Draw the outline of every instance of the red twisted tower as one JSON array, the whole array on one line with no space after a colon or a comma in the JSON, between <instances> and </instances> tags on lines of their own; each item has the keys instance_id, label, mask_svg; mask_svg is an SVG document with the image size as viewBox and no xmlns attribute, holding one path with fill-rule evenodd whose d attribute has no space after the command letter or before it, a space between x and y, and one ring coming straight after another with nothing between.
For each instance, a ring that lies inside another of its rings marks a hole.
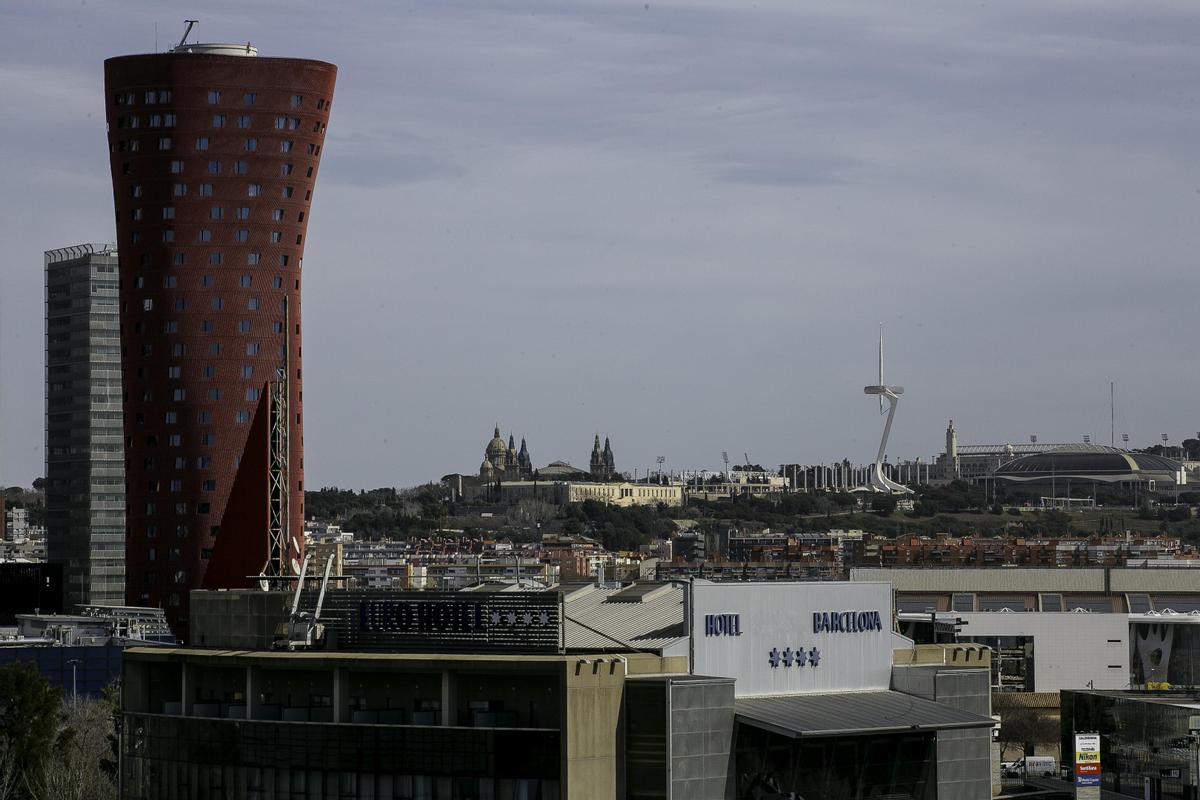
<instances>
[{"instance_id":1,"label":"red twisted tower","mask_svg":"<svg viewBox=\"0 0 1200 800\"><path fill-rule=\"evenodd\" d=\"M320 61L260 57L250 45L182 45L167 53L118 57L105 61L106 108L119 252L123 403L127 486L126 595L129 604L163 606L177 634L185 636L190 588L244 586L247 574L286 572L303 545L303 466L301 308L302 260L311 203L331 105L337 67Z\"/></svg>"}]
</instances>

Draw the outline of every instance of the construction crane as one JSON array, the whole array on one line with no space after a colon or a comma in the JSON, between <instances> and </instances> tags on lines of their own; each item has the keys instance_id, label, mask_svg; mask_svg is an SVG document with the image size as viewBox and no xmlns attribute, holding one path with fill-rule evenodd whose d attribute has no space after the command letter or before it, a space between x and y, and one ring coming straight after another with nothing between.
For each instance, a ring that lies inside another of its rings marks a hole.
<instances>
[{"instance_id":1,"label":"construction crane","mask_svg":"<svg viewBox=\"0 0 1200 800\"><path fill-rule=\"evenodd\" d=\"M335 556L331 553L327 559L317 603L312 614L299 609L304 580L312 556L306 553L303 565L300 570L291 611L287 624L283 623L277 628L275 645L276 649L296 650L313 648L322 644L324 637L324 627L319 621Z\"/></svg>"}]
</instances>

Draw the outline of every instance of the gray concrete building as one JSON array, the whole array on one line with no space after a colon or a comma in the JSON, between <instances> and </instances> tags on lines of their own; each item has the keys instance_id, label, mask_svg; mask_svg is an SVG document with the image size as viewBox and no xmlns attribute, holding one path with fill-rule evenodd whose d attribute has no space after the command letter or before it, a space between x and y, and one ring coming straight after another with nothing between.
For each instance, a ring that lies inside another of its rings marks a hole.
<instances>
[{"instance_id":1,"label":"gray concrete building","mask_svg":"<svg viewBox=\"0 0 1200 800\"><path fill-rule=\"evenodd\" d=\"M124 462L118 307L118 261L115 245L84 244L45 252L46 354L46 487L48 560L63 565L67 609L77 605L121 605L124 601L125 512Z\"/></svg>"}]
</instances>

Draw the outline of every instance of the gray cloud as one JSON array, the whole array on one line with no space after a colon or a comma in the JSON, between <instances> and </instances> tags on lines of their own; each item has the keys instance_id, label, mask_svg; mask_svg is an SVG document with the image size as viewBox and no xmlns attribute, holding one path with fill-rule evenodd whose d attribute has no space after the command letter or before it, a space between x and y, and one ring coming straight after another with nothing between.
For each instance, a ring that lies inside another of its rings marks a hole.
<instances>
[{"instance_id":1,"label":"gray cloud","mask_svg":"<svg viewBox=\"0 0 1200 800\"><path fill-rule=\"evenodd\" d=\"M1118 425L1139 441L1195 433L1189 400L1200 387L1187 325L1200 282L1192 261L1200 243L1200 166L1196 165L1199 9L1174 3L954 4L524 2L437 4L381 1L340 5L335 19L319 1L246 3L206 3L200 37L256 41L264 54L319 57L339 64L338 88L306 255L306 465L310 484L404 484L475 466L495 420L528 437L536 459L584 460L594 430L611 433L621 466L716 464L723 449L765 462L870 457L879 424L860 388L872 375L875 325L888 324L890 373L909 388L894 432L895 456L931 455L951 415L968 441L1099 436L1107 425L1107 382L1118 384ZM41 250L112 235L100 69L104 56L151 49L156 5L137 0L9 6L0 10L9 39L0 57L7 190L0 200L0 481L28 483L41 464ZM160 17L160 44L177 35L178 20Z\"/></svg>"}]
</instances>

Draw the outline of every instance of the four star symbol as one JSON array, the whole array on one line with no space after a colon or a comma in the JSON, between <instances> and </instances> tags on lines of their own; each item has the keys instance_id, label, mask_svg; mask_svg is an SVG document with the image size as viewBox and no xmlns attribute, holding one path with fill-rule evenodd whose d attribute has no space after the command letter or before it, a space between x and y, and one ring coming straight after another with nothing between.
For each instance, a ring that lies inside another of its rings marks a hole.
<instances>
[{"instance_id":1,"label":"four star symbol","mask_svg":"<svg viewBox=\"0 0 1200 800\"><path fill-rule=\"evenodd\" d=\"M776 647L771 649L768 654L768 658L771 668L778 668L782 662L783 667L801 667L809 666L816 667L820 664L821 654L817 648L813 647L806 652L802 647L794 650L788 647L781 651Z\"/></svg>"}]
</instances>

